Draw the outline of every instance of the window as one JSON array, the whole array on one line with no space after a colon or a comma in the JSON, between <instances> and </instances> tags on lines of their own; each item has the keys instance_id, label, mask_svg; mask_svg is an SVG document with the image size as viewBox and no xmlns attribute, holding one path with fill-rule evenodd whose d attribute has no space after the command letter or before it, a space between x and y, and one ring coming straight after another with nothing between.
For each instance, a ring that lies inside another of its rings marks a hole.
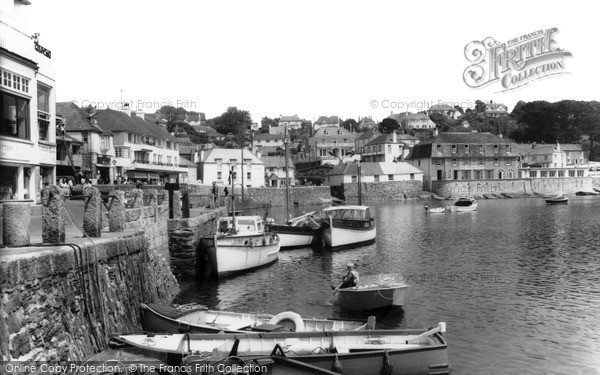
<instances>
[{"instance_id":1,"label":"window","mask_svg":"<svg viewBox=\"0 0 600 375\"><path fill-rule=\"evenodd\" d=\"M463 170L462 173L462 179L466 180L470 179L470 170Z\"/></svg>"},{"instance_id":2,"label":"window","mask_svg":"<svg viewBox=\"0 0 600 375\"><path fill-rule=\"evenodd\" d=\"M482 178L482 171L480 170L475 170L474 173L474 179L479 180L483 179Z\"/></svg>"},{"instance_id":3,"label":"window","mask_svg":"<svg viewBox=\"0 0 600 375\"><path fill-rule=\"evenodd\" d=\"M29 93L29 79L6 70L0 68L0 86L1 86L25 93Z\"/></svg>"},{"instance_id":4,"label":"window","mask_svg":"<svg viewBox=\"0 0 600 375\"><path fill-rule=\"evenodd\" d=\"M132 133L128 133L128 142L132 143L133 141L133 135Z\"/></svg>"},{"instance_id":5,"label":"window","mask_svg":"<svg viewBox=\"0 0 600 375\"><path fill-rule=\"evenodd\" d=\"M218 180L222 180L222 173L223 172L219 171L217 173L217 178Z\"/></svg>"},{"instance_id":6,"label":"window","mask_svg":"<svg viewBox=\"0 0 600 375\"><path fill-rule=\"evenodd\" d=\"M387 153L390 154L391 152L391 145L387 145Z\"/></svg>"},{"instance_id":7,"label":"window","mask_svg":"<svg viewBox=\"0 0 600 375\"><path fill-rule=\"evenodd\" d=\"M166 159L167 163L172 163L172 156L168 155L170 156L167 156L167 161Z\"/></svg>"},{"instance_id":8,"label":"window","mask_svg":"<svg viewBox=\"0 0 600 375\"><path fill-rule=\"evenodd\" d=\"M351 177L351 182L356 183L357 181L357 176L353 175Z\"/></svg>"},{"instance_id":9,"label":"window","mask_svg":"<svg viewBox=\"0 0 600 375\"><path fill-rule=\"evenodd\" d=\"M381 152L382 150L382 145L379 145L378 147L378 151Z\"/></svg>"},{"instance_id":10,"label":"window","mask_svg":"<svg viewBox=\"0 0 600 375\"><path fill-rule=\"evenodd\" d=\"M575 177L575 170L569 170L569 177Z\"/></svg>"},{"instance_id":11,"label":"window","mask_svg":"<svg viewBox=\"0 0 600 375\"><path fill-rule=\"evenodd\" d=\"M457 166L457 159L452 159L452 166Z\"/></svg>"},{"instance_id":12,"label":"window","mask_svg":"<svg viewBox=\"0 0 600 375\"><path fill-rule=\"evenodd\" d=\"M451 148L453 154L455 154L457 149L457 146L456 145L452 145Z\"/></svg>"},{"instance_id":13,"label":"window","mask_svg":"<svg viewBox=\"0 0 600 375\"><path fill-rule=\"evenodd\" d=\"M544 178L548 177L548 171L544 170L545 171L540 171L540 177Z\"/></svg>"},{"instance_id":14,"label":"window","mask_svg":"<svg viewBox=\"0 0 600 375\"><path fill-rule=\"evenodd\" d=\"M30 139L29 129L30 125L29 116L29 100L6 93L1 93L0 100L1 116L0 135L24 139Z\"/></svg>"},{"instance_id":15,"label":"window","mask_svg":"<svg viewBox=\"0 0 600 375\"><path fill-rule=\"evenodd\" d=\"M494 160L494 165L499 165L499 160L500 159L496 158Z\"/></svg>"},{"instance_id":16,"label":"window","mask_svg":"<svg viewBox=\"0 0 600 375\"><path fill-rule=\"evenodd\" d=\"M414 173L411 173L410 175L410 179L413 180L415 179L415 177Z\"/></svg>"},{"instance_id":17,"label":"window","mask_svg":"<svg viewBox=\"0 0 600 375\"><path fill-rule=\"evenodd\" d=\"M166 141L166 147L167 149L171 149L171 143L170 141Z\"/></svg>"},{"instance_id":18,"label":"window","mask_svg":"<svg viewBox=\"0 0 600 375\"><path fill-rule=\"evenodd\" d=\"M37 90L37 98L38 110L37 114L38 130L38 136L40 140L49 140L49 136L48 132L50 124L50 106L49 102L50 96L50 92L51 88L42 84L38 83Z\"/></svg>"},{"instance_id":19,"label":"window","mask_svg":"<svg viewBox=\"0 0 600 375\"><path fill-rule=\"evenodd\" d=\"M329 130L325 129L327 130L324 130L324 135L330 135L330 134Z\"/></svg>"},{"instance_id":20,"label":"window","mask_svg":"<svg viewBox=\"0 0 600 375\"><path fill-rule=\"evenodd\" d=\"M391 181L393 181L394 177L393 174L389 174L388 176L388 180Z\"/></svg>"},{"instance_id":21,"label":"window","mask_svg":"<svg viewBox=\"0 0 600 375\"><path fill-rule=\"evenodd\" d=\"M494 154L497 154L498 152L498 145L494 145Z\"/></svg>"},{"instance_id":22,"label":"window","mask_svg":"<svg viewBox=\"0 0 600 375\"><path fill-rule=\"evenodd\" d=\"M101 135L100 138L101 143L100 148L101 146L101 151L108 151L110 148L110 141L109 136L103 135Z\"/></svg>"},{"instance_id":23,"label":"window","mask_svg":"<svg viewBox=\"0 0 600 375\"><path fill-rule=\"evenodd\" d=\"M437 153L438 156L442 156L442 147L441 145L437 145L436 147Z\"/></svg>"},{"instance_id":24,"label":"window","mask_svg":"<svg viewBox=\"0 0 600 375\"><path fill-rule=\"evenodd\" d=\"M512 165L511 164L511 160L507 158L505 161L505 164L508 166Z\"/></svg>"},{"instance_id":25,"label":"window","mask_svg":"<svg viewBox=\"0 0 600 375\"><path fill-rule=\"evenodd\" d=\"M381 181L380 180L380 176L379 175L375 175L374 177L374 181L377 182Z\"/></svg>"},{"instance_id":26,"label":"window","mask_svg":"<svg viewBox=\"0 0 600 375\"><path fill-rule=\"evenodd\" d=\"M215 159L215 160L217 167L217 171L222 171L222 159Z\"/></svg>"},{"instance_id":27,"label":"window","mask_svg":"<svg viewBox=\"0 0 600 375\"><path fill-rule=\"evenodd\" d=\"M436 165L441 166L442 164L442 159L438 158L436 160Z\"/></svg>"},{"instance_id":28,"label":"window","mask_svg":"<svg viewBox=\"0 0 600 375\"><path fill-rule=\"evenodd\" d=\"M552 170L553 171L549 171L549 177L556 177L556 171Z\"/></svg>"},{"instance_id":29,"label":"window","mask_svg":"<svg viewBox=\"0 0 600 375\"><path fill-rule=\"evenodd\" d=\"M251 172L247 172L247 180L251 180Z\"/></svg>"},{"instance_id":30,"label":"window","mask_svg":"<svg viewBox=\"0 0 600 375\"><path fill-rule=\"evenodd\" d=\"M582 170L577 170L577 177L583 177L584 175L584 171Z\"/></svg>"},{"instance_id":31,"label":"window","mask_svg":"<svg viewBox=\"0 0 600 375\"><path fill-rule=\"evenodd\" d=\"M484 159L479 159L479 165L482 166L484 165Z\"/></svg>"},{"instance_id":32,"label":"window","mask_svg":"<svg viewBox=\"0 0 600 375\"><path fill-rule=\"evenodd\" d=\"M487 170L485 171L486 179L490 180L493 179L493 172L495 171L491 170Z\"/></svg>"},{"instance_id":33,"label":"window","mask_svg":"<svg viewBox=\"0 0 600 375\"><path fill-rule=\"evenodd\" d=\"M537 171L530 171L530 177L532 178L536 178L537 176Z\"/></svg>"},{"instance_id":34,"label":"window","mask_svg":"<svg viewBox=\"0 0 600 375\"><path fill-rule=\"evenodd\" d=\"M343 135L343 131L341 128L339 131L338 129L338 134L341 135Z\"/></svg>"},{"instance_id":35,"label":"window","mask_svg":"<svg viewBox=\"0 0 600 375\"><path fill-rule=\"evenodd\" d=\"M465 153L468 154L469 152L469 145L466 144L464 145L465 149Z\"/></svg>"},{"instance_id":36,"label":"window","mask_svg":"<svg viewBox=\"0 0 600 375\"><path fill-rule=\"evenodd\" d=\"M484 153L484 147L483 145L479 145L479 151L480 153Z\"/></svg>"}]
</instances>

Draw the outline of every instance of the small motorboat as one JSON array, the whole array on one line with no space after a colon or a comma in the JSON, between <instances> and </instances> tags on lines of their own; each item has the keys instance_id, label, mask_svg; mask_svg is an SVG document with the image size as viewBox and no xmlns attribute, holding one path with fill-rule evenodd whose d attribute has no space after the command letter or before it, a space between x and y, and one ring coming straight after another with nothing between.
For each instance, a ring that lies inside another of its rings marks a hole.
<instances>
[{"instance_id":1,"label":"small motorboat","mask_svg":"<svg viewBox=\"0 0 600 375\"><path fill-rule=\"evenodd\" d=\"M222 217L218 219L216 234L210 237L205 237L201 239L204 255L203 259L211 268L213 278L218 278L268 265L277 261L280 248L279 237L274 233L265 232L262 219L258 216L235 216L231 217Z\"/></svg>"},{"instance_id":2,"label":"small motorboat","mask_svg":"<svg viewBox=\"0 0 600 375\"><path fill-rule=\"evenodd\" d=\"M175 356L182 358L182 365L197 368L204 364L206 368L228 360L235 360L239 363L247 365L277 356L322 369L331 370L334 363L338 371L330 372L351 375L409 374L417 375L426 374L449 374L450 370L448 360L447 345L443 336L446 329L445 323L439 323L437 327L426 330L378 330L356 331L294 332L241 333L229 334L183 334L161 335L154 334L140 335L122 335L111 338L111 346L120 345L141 348L146 352L169 356L173 361ZM294 372L279 372L286 374L297 374Z\"/></svg>"},{"instance_id":3,"label":"small motorboat","mask_svg":"<svg viewBox=\"0 0 600 375\"><path fill-rule=\"evenodd\" d=\"M424 206L425 212L426 214L441 213L445 213L446 211L446 207L432 207Z\"/></svg>"},{"instance_id":4,"label":"small motorboat","mask_svg":"<svg viewBox=\"0 0 600 375\"><path fill-rule=\"evenodd\" d=\"M349 309L360 311L365 311L378 309L387 307L400 306L404 305L408 285L401 283L377 283L379 284L359 285L351 287L338 290L338 304Z\"/></svg>"},{"instance_id":5,"label":"small motorboat","mask_svg":"<svg viewBox=\"0 0 600 375\"><path fill-rule=\"evenodd\" d=\"M367 324L362 321L304 318L295 312L287 311L274 316L269 314L244 313L210 310L203 306L198 306L188 310L184 310L157 304L147 304L141 303L142 325L145 331L159 333L217 333L222 332L227 333L279 331L287 332L304 331L327 331L350 330L363 330L367 328Z\"/></svg>"},{"instance_id":6,"label":"small motorboat","mask_svg":"<svg viewBox=\"0 0 600 375\"><path fill-rule=\"evenodd\" d=\"M462 212L469 211L476 211L477 209L478 203L476 199L471 197L467 197L463 198L460 198L454 203L453 208L454 211Z\"/></svg>"},{"instance_id":7,"label":"small motorboat","mask_svg":"<svg viewBox=\"0 0 600 375\"><path fill-rule=\"evenodd\" d=\"M566 204L568 203L568 199L566 196L562 195L558 195L553 197L552 197L545 200L547 204L551 205L562 204Z\"/></svg>"}]
</instances>

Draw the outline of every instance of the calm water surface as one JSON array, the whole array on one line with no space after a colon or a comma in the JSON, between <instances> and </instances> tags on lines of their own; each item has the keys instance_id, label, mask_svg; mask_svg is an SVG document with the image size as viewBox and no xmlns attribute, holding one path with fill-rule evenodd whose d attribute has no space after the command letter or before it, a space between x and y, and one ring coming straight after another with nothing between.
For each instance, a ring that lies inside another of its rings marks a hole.
<instances>
[{"instance_id":1,"label":"calm water surface","mask_svg":"<svg viewBox=\"0 0 600 375\"><path fill-rule=\"evenodd\" d=\"M332 299L329 285L338 283L349 261L355 262L363 283L373 274L401 274L410 287L406 306L378 319L378 323L388 327L426 328L446 321L450 362L456 374L600 374L600 204L600 199L593 197L576 197L564 206L548 206L540 199L485 200L479 202L478 212L424 215L422 202L371 204L376 215L378 235L376 244L355 249L321 253L306 249L281 252L278 263L258 271L217 282L183 282L180 303L197 302L216 309L276 313L291 309L306 317L362 317L357 313L340 309ZM271 216L282 215L280 209Z\"/></svg>"}]
</instances>

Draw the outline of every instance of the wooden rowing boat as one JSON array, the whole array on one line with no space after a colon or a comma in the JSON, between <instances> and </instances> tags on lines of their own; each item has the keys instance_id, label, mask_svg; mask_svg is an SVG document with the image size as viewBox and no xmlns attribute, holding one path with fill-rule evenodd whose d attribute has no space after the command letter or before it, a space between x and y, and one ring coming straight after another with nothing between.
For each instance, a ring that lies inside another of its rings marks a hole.
<instances>
[{"instance_id":1,"label":"wooden rowing boat","mask_svg":"<svg viewBox=\"0 0 600 375\"><path fill-rule=\"evenodd\" d=\"M224 311L209 310L204 307L183 311L167 306L155 304L141 304L142 324L145 331L159 333L217 333L221 332L230 333L253 331L257 332L274 331L311 331L364 330L368 325L362 321L303 318L298 314L290 311L278 314L274 316L269 314L240 313Z\"/></svg>"}]
</instances>

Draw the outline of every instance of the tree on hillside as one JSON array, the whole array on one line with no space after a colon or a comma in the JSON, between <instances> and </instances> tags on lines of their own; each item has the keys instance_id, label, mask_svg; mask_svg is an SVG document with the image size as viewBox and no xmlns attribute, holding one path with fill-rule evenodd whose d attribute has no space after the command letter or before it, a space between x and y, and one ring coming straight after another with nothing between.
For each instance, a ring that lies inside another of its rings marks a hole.
<instances>
[{"instance_id":1,"label":"tree on hillside","mask_svg":"<svg viewBox=\"0 0 600 375\"><path fill-rule=\"evenodd\" d=\"M182 122L187 114L187 112L183 107L176 108L172 106L163 106L154 113L159 118L163 119L167 121L166 127L168 132L173 132L174 128L182 125Z\"/></svg>"},{"instance_id":2,"label":"tree on hillside","mask_svg":"<svg viewBox=\"0 0 600 375\"><path fill-rule=\"evenodd\" d=\"M480 100L476 100L475 103L475 112L480 113L485 113L486 108L486 104L482 101Z\"/></svg>"},{"instance_id":3,"label":"tree on hillside","mask_svg":"<svg viewBox=\"0 0 600 375\"><path fill-rule=\"evenodd\" d=\"M385 118L384 120L380 122L378 126L378 130L383 134L390 134L394 131L400 130L400 126L396 120L392 118Z\"/></svg>"},{"instance_id":4,"label":"tree on hillside","mask_svg":"<svg viewBox=\"0 0 600 375\"><path fill-rule=\"evenodd\" d=\"M216 130L220 133L226 135L230 133L234 135L238 135L243 134L248 127L252 124L252 120L249 111L241 110L236 107L229 107L226 112L215 118L214 119L214 125Z\"/></svg>"},{"instance_id":5,"label":"tree on hillside","mask_svg":"<svg viewBox=\"0 0 600 375\"><path fill-rule=\"evenodd\" d=\"M269 127L276 126L277 126L278 123L279 122L266 116L261 119L261 127L259 130L260 133L269 133Z\"/></svg>"},{"instance_id":6,"label":"tree on hillside","mask_svg":"<svg viewBox=\"0 0 600 375\"><path fill-rule=\"evenodd\" d=\"M429 116L430 120L436 124L440 131L444 132L446 131L450 128L456 125L456 122L445 115L440 113L434 112L429 114Z\"/></svg>"},{"instance_id":7,"label":"tree on hillside","mask_svg":"<svg viewBox=\"0 0 600 375\"><path fill-rule=\"evenodd\" d=\"M358 124L356 120L349 118L351 119L347 119L342 123L342 127L350 131L357 131L357 128Z\"/></svg>"}]
</instances>

